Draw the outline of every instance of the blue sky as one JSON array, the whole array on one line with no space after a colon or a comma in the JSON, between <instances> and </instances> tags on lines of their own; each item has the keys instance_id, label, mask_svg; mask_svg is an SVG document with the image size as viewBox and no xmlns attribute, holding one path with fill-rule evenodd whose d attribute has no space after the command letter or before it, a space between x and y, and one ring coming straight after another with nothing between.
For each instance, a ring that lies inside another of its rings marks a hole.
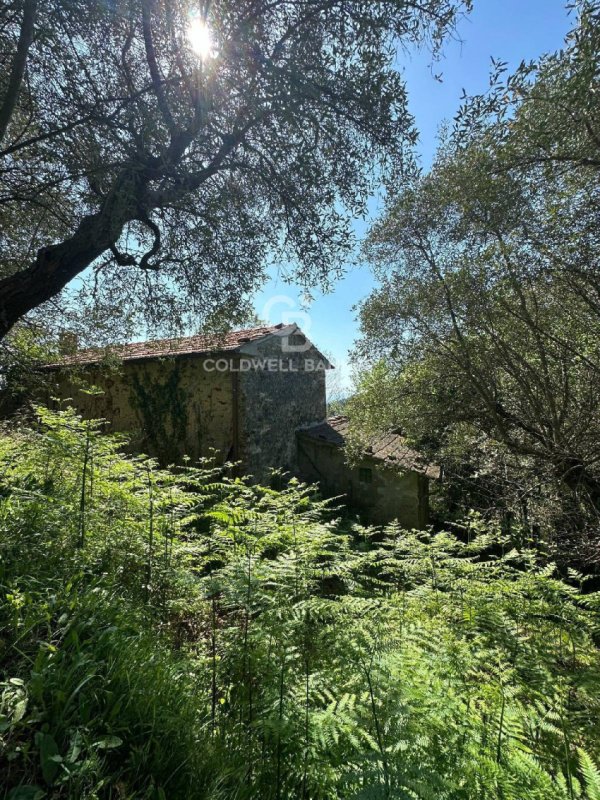
<instances>
[{"instance_id":1,"label":"blue sky","mask_svg":"<svg viewBox=\"0 0 600 800\"><path fill-rule=\"evenodd\" d=\"M410 106L420 133L419 149L425 166L429 164L435 151L437 132L442 121L453 117L459 105L463 88L469 94L479 93L487 89L491 57L507 61L510 70L516 68L522 59L527 60L560 48L573 20L565 8L564 0L474 0L475 10L459 24L457 40L446 44L441 62L430 69L431 58L427 52L416 52L402 58L401 63L408 89ZM301 310L300 289L277 278L275 274L256 298L255 307L258 315L274 323L281 322L283 314L300 325L314 342L328 353L337 367L336 384L348 389L351 383L348 353L359 334L354 306L369 294L373 286L373 280L367 265L354 268L335 284L333 291L325 295L318 294L308 308ZM367 227L365 221L355 221L357 236L362 237ZM381 201L375 197L370 205L375 216L381 208ZM432 72L443 74L442 84L434 79Z\"/></svg>"}]
</instances>

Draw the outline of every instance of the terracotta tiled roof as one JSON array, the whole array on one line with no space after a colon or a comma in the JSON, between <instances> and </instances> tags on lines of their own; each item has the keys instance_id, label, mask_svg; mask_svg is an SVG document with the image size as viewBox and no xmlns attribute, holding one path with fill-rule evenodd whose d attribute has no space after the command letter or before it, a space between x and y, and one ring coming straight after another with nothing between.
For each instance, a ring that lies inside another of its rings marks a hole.
<instances>
[{"instance_id":1,"label":"terracotta tiled roof","mask_svg":"<svg viewBox=\"0 0 600 800\"><path fill-rule=\"evenodd\" d=\"M439 466L427 462L422 455L407 446L403 437L396 433L385 433L374 438L366 449L365 456L382 461L388 466L395 466L403 470L415 471L435 480L440 479L441 471ZM344 447L349 430L349 421L347 417L341 416L334 416L319 424L304 428L299 431L300 435L328 444L339 447Z\"/></svg>"},{"instance_id":2,"label":"terracotta tiled roof","mask_svg":"<svg viewBox=\"0 0 600 800\"><path fill-rule=\"evenodd\" d=\"M45 366L49 367L57 367L87 365L98 363L110 356L126 361L163 357L235 351L248 343L276 333L285 326L280 324L273 326L258 327L221 334L199 335L109 346L104 348L92 348L80 350L70 355L62 356L59 361Z\"/></svg>"}]
</instances>

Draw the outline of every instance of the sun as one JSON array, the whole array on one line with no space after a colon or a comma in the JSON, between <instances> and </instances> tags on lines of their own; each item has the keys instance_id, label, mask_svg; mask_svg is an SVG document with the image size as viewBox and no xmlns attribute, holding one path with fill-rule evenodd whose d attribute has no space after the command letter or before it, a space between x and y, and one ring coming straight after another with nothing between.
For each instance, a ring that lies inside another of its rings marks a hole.
<instances>
[{"instance_id":1,"label":"sun","mask_svg":"<svg viewBox=\"0 0 600 800\"><path fill-rule=\"evenodd\" d=\"M215 56L215 49L211 30L206 21L199 17L193 17L191 20L187 30L187 37L192 49L196 55L200 57L203 61Z\"/></svg>"}]
</instances>

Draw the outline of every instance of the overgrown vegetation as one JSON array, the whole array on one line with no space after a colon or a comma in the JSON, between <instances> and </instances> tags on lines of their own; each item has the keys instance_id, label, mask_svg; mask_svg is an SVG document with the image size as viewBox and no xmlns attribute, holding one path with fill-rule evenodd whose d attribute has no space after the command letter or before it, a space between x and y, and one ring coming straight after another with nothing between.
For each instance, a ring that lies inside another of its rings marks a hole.
<instances>
[{"instance_id":1,"label":"overgrown vegetation","mask_svg":"<svg viewBox=\"0 0 600 800\"><path fill-rule=\"evenodd\" d=\"M508 541L472 517L462 540L448 533L407 532L390 525L383 537L340 520L309 488L292 482L283 492L249 485L208 469L159 470L150 459L119 456L120 441L68 412L39 409L36 422L5 428L0 439L0 653L1 665L0 769L2 795L13 800L28 798L472 798L596 800L600 797L599 662L597 645L600 596L583 592L581 575L564 584L541 552Z\"/></svg>"},{"instance_id":2,"label":"overgrown vegetation","mask_svg":"<svg viewBox=\"0 0 600 800\"><path fill-rule=\"evenodd\" d=\"M82 0L15 0L0 7L0 164L2 168L0 324L3 417L37 396L44 377L36 366L76 343L71 330L58 347L54 334L67 324L94 343L120 332L223 325L248 318L247 302L273 262L285 263L304 287L327 286L353 251L352 217L360 216L378 182L392 183L386 216L372 229L365 251L379 271L380 287L362 306L361 382L357 396L330 406L353 417L356 450L371 432L399 428L446 468L444 517L458 533L361 528L301 483L277 479L278 489L256 486L209 464L163 469L153 459L122 455L125 442L69 411L36 410L0 428L0 800L220 800L600 800L600 594L572 565L599 565L600 439L599 119L600 3L577 0L578 21L562 51L518 68L507 80L499 63L487 94L466 101L427 176L410 159L416 135L396 57L402 46L427 44L435 57L471 0L223 3ZM165 383L133 387L149 445L176 461L186 421L176 370Z\"/></svg>"}]
</instances>

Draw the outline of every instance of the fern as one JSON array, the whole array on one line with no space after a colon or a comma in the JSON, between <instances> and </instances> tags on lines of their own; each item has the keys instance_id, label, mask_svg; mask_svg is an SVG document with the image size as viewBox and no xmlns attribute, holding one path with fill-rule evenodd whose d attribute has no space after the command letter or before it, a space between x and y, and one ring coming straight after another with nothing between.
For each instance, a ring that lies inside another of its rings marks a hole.
<instances>
[{"instance_id":1,"label":"fern","mask_svg":"<svg viewBox=\"0 0 600 800\"><path fill-rule=\"evenodd\" d=\"M105 792L147 798L237 797L241 800L383 798L596 800L598 791L600 661L596 643L600 612L595 594L582 595L580 575L568 585L529 552L493 550L495 534L478 521L467 544L450 533L363 529L315 496L314 489L293 480L278 492L237 479L209 464L164 471L147 458L122 456L123 442L78 419L73 412L38 409L38 423L5 430L0 437L0 640L3 674L0 724L2 791L38 784L49 797L95 797ZM81 543L81 488L84 496L85 536Z\"/></svg>"},{"instance_id":2,"label":"fern","mask_svg":"<svg viewBox=\"0 0 600 800\"><path fill-rule=\"evenodd\" d=\"M600 800L600 770L589 754L584 749L580 748L578 753L579 759L579 765L583 778L586 800Z\"/></svg>"}]
</instances>

